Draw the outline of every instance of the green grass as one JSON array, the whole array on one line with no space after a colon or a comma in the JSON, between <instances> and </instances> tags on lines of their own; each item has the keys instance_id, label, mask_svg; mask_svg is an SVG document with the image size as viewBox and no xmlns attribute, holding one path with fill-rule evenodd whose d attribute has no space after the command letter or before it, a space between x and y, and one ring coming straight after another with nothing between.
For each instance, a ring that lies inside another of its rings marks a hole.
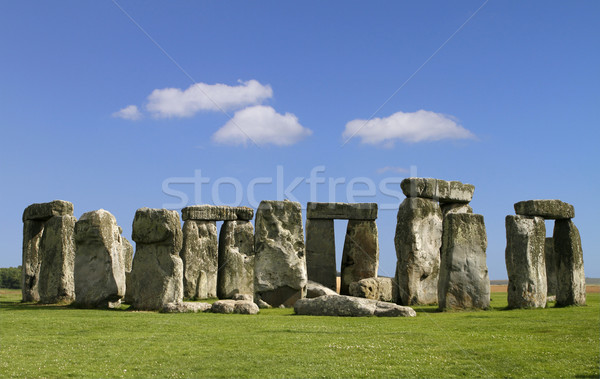
<instances>
[{"instance_id":1,"label":"green grass","mask_svg":"<svg viewBox=\"0 0 600 379\"><path fill-rule=\"evenodd\" d=\"M588 294L588 306L531 310L506 310L506 293L492 293L493 309L489 311L436 313L433 307L416 307L417 318L347 318L295 316L290 309L263 310L258 316L206 314L161 314L150 312L86 310L64 307L21 304L19 291L1 290L0 295L0 376L7 377L577 377L599 377L599 352L600 294Z\"/></svg>"}]
</instances>

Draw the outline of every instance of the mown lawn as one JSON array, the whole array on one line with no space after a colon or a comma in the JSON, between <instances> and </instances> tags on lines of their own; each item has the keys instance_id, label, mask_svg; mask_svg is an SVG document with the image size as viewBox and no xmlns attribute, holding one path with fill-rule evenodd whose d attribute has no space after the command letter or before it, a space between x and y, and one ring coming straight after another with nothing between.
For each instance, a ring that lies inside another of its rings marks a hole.
<instances>
[{"instance_id":1,"label":"mown lawn","mask_svg":"<svg viewBox=\"0 0 600 379\"><path fill-rule=\"evenodd\" d=\"M84 310L67 307L42 306L20 303L19 291L0 290L0 376L5 377L595 377L599 376L600 344L600 293L588 294L588 306L531 310L506 310L506 293L492 293L493 311L438 313L432 307L416 307L417 318L346 318L295 316L290 309L263 310L258 316L205 314L161 314L148 312Z\"/></svg>"}]
</instances>

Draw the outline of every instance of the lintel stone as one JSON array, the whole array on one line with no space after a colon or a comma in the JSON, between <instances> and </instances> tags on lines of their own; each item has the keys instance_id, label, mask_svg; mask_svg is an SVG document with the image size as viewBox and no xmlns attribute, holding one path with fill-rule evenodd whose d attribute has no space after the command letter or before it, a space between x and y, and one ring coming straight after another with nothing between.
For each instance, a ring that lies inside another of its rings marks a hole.
<instances>
[{"instance_id":1,"label":"lintel stone","mask_svg":"<svg viewBox=\"0 0 600 379\"><path fill-rule=\"evenodd\" d=\"M376 220L377 218L378 207L377 203L347 203L307 202L307 219L334 219L357 220Z\"/></svg>"},{"instance_id":2,"label":"lintel stone","mask_svg":"<svg viewBox=\"0 0 600 379\"><path fill-rule=\"evenodd\" d=\"M23 222L30 220L45 221L49 219L54 216L73 215L73 204L70 202L62 200L53 200L55 201L44 203L35 203L28 206L24 211L22 218Z\"/></svg>"},{"instance_id":3,"label":"lintel stone","mask_svg":"<svg viewBox=\"0 0 600 379\"><path fill-rule=\"evenodd\" d=\"M189 206L182 209L182 217L183 221L191 220L202 221L227 221L242 220L249 221L253 219L254 213L253 208L245 207L217 206L211 205L192 205L194 206Z\"/></svg>"},{"instance_id":4,"label":"lintel stone","mask_svg":"<svg viewBox=\"0 0 600 379\"><path fill-rule=\"evenodd\" d=\"M405 178L401 183L401 188L406 197L418 197L438 200L441 203L469 203L472 199L475 187L471 184L467 184L457 181L448 181L431 178L413 178Z\"/></svg>"},{"instance_id":5,"label":"lintel stone","mask_svg":"<svg viewBox=\"0 0 600 379\"><path fill-rule=\"evenodd\" d=\"M541 217L547 219L569 219L574 217L575 215L574 207L570 204L555 199L553 200L531 200L518 202L514 204L514 207L516 214L525 216L536 217Z\"/></svg>"}]
</instances>

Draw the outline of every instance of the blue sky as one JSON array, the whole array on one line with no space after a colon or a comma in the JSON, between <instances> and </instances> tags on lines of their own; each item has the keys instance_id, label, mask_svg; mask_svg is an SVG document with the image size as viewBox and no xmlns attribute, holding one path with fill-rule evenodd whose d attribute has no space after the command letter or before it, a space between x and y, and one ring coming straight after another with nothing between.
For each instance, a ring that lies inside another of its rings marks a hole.
<instances>
[{"instance_id":1,"label":"blue sky","mask_svg":"<svg viewBox=\"0 0 600 379\"><path fill-rule=\"evenodd\" d=\"M59 3L0 1L0 107L2 134L0 149L1 194L5 204L0 217L0 266L17 266L21 260L22 210L31 203L62 199L74 202L76 216L102 207L113 213L129 238L135 210L141 206L177 208L187 202L255 205L253 200L289 197L297 200L379 202L380 275L393 275L396 260L393 242L397 207L404 197L399 194L399 180L410 175L465 181L476 186L472 207L485 217L488 236L488 265L491 279L505 279L504 251L506 243L504 219L517 201L539 198L559 198L574 205L583 246L586 276L600 277L600 234L597 229L599 175L598 170L600 54L599 1L558 2L466 1L450 5L445 2L317 2L306 4L270 2L179 2L175 4L137 1L67 2ZM346 222L335 223L339 265Z\"/></svg>"}]
</instances>

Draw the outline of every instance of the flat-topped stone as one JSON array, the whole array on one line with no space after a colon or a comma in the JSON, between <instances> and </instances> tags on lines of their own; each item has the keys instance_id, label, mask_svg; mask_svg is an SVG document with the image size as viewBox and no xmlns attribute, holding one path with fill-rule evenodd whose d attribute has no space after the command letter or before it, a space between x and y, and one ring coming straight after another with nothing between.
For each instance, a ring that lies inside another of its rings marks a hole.
<instances>
[{"instance_id":1,"label":"flat-topped stone","mask_svg":"<svg viewBox=\"0 0 600 379\"><path fill-rule=\"evenodd\" d=\"M249 221L253 219L254 211L252 208L246 207L216 206L212 205L192 205L194 206L189 206L182 209L182 217L183 221L191 220L202 221L223 221L244 220Z\"/></svg>"},{"instance_id":2,"label":"flat-topped stone","mask_svg":"<svg viewBox=\"0 0 600 379\"><path fill-rule=\"evenodd\" d=\"M335 203L313 202L307 202L307 219L331 219L364 220L373 220L377 219L378 207L377 203Z\"/></svg>"},{"instance_id":3,"label":"flat-topped stone","mask_svg":"<svg viewBox=\"0 0 600 379\"><path fill-rule=\"evenodd\" d=\"M340 295L327 295L309 299L305 298L297 301L294 306L295 314L300 315L329 316L360 317L370 316L389 317L415 317L416 313L411 307L397 305L392 303L363 298Z\"/></svg>"},{"instance_id":4,"label":"flat-topped stone","mask_svg":"<svg viewBox=\"0 0 600 379\"><path fill-rule=\"evenodd\" d=\"M418 197L438 200L441 203L469 203L472 199L475 187L471 184L467 184L457 181L448 181L431 178L406 178L401 183L401 188L406 197Z\"/></svg>"},{"instance_id":5,"label":"flat-topped stone","mask_svg":"<svg viewBox=\"0 0 600 379\"><path fill-rule=\"evenodd\" d=\"M541 217L547 219L569 219L575 217L574 207L570 204L563 202L560 200L553 199L551 200L531 200L518 202L514 204L515 214L534 217Z\"/></svg>"},{"instance_id":6,"label":"flat-topped stone","mask_svg":"<svg viewBox=\"0 0 600 379\"><path fill-rule=\"evenodd\" d=\"M35 203L28 206L24 211L22 218L23 222L27 220L32 220L45 221L49 219L53 216L73 215L73 204L70 202L62 200L53 200L55 201L44 203Z\"/></svg>"}]
</instances>

